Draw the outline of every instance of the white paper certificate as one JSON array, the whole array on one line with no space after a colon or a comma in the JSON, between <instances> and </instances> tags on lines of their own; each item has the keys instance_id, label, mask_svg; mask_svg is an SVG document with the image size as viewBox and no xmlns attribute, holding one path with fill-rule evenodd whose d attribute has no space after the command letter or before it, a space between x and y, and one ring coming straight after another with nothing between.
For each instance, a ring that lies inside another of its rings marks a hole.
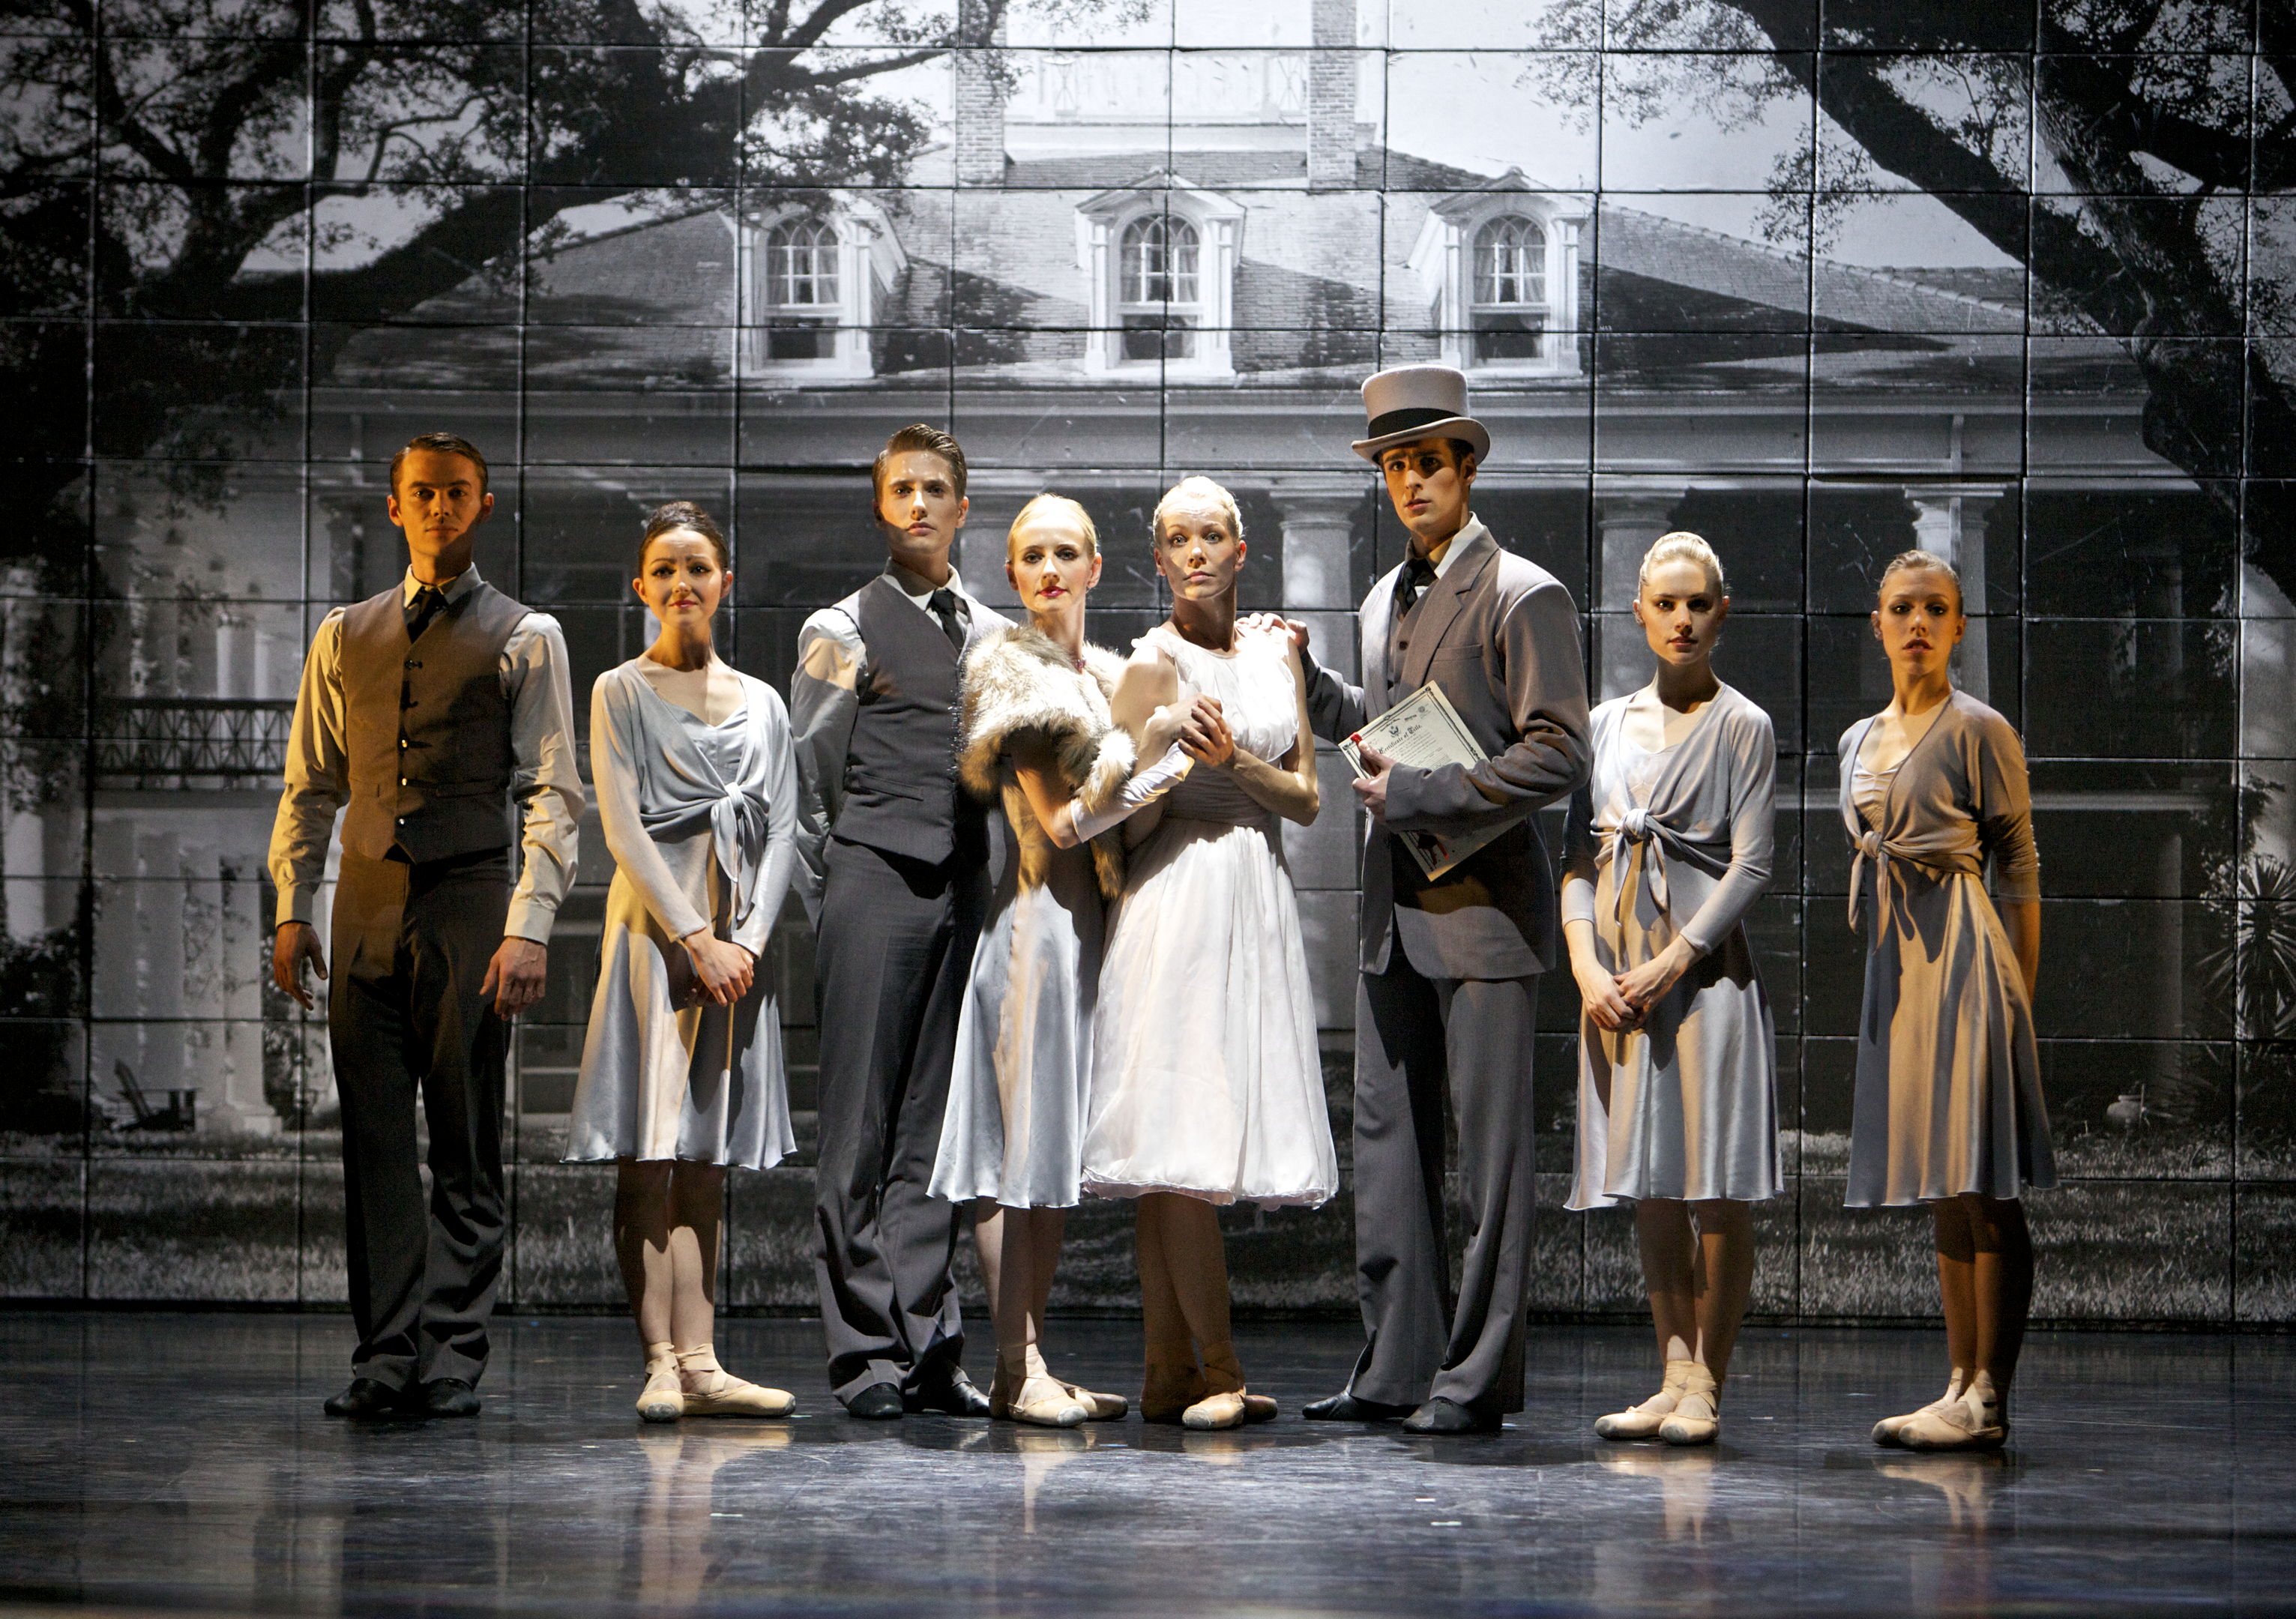
<instances>
[{"instance_id":1,"label":"white paper certificate","mask_svg":"<svg viewBox=\"0 0 2296 1619\"><path fill-rule=\"evenodd\" d=\"M1359 748L1365 744L1400 765L1430 769L1456 763L1472 770L1488 758L1439 688L1431 682L1338 744L1359 779L1372 773L1364 767ZM1429 879L1437 879L1502 834L1515 820L1510 816L1491 826L1447 838L1425 830L1393 833L1410 851Z\"/></svg>"}]
</instances>

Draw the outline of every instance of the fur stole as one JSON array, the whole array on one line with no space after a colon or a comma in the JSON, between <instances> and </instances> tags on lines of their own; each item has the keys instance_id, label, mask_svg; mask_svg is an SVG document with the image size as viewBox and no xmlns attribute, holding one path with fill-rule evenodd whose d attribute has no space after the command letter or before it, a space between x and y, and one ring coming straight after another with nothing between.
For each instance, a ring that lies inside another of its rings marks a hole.
<instances>
[{"instance_id":1,"label":"fur stole","mask_svg":"<svg viewBox=\"0 0 2296 1619\"><path fill-rule=\"evenodd\" d=\"M1084 649L1085 671L1079 675L1059 646L1025 622L981 636L968 653L962 674L959 702L963 740L958 757L959 779L966 789L983 801L1001 800L1020 842L1023 883L1043 881L1054 851L1019 787L1004 782L999 758L1015 740L1034 734L1050 746L1062 782L1090 810L1105 806L1134 773L1136 751L1128 732L1112 723L1108 706L1125 661L1113 653L1088 643ZM1091 840L1095 876L1103 896L1113 900L1122 889L1124 861L1120 827Z\"/></svg>"}]
</instances>

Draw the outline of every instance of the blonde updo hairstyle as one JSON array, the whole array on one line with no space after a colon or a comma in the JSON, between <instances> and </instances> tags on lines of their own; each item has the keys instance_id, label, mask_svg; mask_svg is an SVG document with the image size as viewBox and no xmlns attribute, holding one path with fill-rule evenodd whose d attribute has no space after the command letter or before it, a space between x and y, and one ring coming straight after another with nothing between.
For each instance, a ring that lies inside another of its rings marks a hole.
<instances>
[{"instance_id":1,"label":"blonde updo hairstyle","mask_svg":"<svg viewBox=\"0 0 2296 1619\"><path fill-rule=\"evenodd\" d=\"M1952 583L1956 612L1965 617L1965 602L1961 578L1956 568L1945 559L1929 551L1916 548L1898 553L1885 565L1877 585L1877 601L1891 576L1900 572L1921 570L1933 571L1942 574Z\"/></svg>"},{"instance_id":2,"label":"blonde updo hairstyle","mask_svg":"<svg viewBox=\"0 0 2296 1619\"><path fill-rule=\"evenodd\" d=\"M1088 556L1097 556L1097 536L1095 526L1090 515L1081 504L1070 497L1045 491L1030 498L1016 515L1008 531L1007 552L1009 565L1019 534L1036 519L1054 512L1062 512L1072 518L1082 533Z\"/></svg>"},{"instance_id":3,"label":"blonde updo hairstyle","mask_svg":"<svg viewBox=\"0 0 2296 1619\"><path fill-rule=\"evenodd\" d=\"M1219 509L1232 538L1241 543L1244 537L1242 520L1238 505L1229 489L1203 475L1189 475L1168 490L1160 501L1152 517L1152 540L1161 543L1163 521L1168 509L1176 503L1193 498L1208 499Z\"/></svg>"},{"instance_id":4,"label":"blonde updo hairstyle","mask_svg":"<svg viewBox=\"0 0 2296 1619\"><path fill-rule=\"evenodd\" d=\"M1639 600L1654 568L1676 561L1694 562L1703 569L1710 589L1717 597L1727 597L1727 583L1719 557L1703 537L1691 531L1674 531L1662 535L1648 550L1638 568L1636 596Z\"/></svg>"}]
</instances>

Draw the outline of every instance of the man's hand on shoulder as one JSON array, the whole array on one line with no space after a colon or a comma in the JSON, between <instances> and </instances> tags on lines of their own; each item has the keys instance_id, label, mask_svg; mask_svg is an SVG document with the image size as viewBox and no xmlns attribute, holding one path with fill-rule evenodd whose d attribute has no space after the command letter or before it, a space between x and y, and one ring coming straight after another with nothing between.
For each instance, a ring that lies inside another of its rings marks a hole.
<instances>
[{"instance_id":1,"label":"man's hand on shoulder","mask_svg":"<svg viewBox=\"0 0 2296 1619\"><path fill-rule=\"evenodd\" d=\"M547 947L521 936L505 936L489 961L481 988L481 996L493 998L498 1017L511 1018L537 1003L543 996L546 975Z\"/></svg>"},{"instance_id":2,"label":"man's hand on shoulder","mask_svg":"<svg viewBox=\"0 0 2296 1619\"><path fill-rule=\"evenodd\" d=\"M1274 612L1259 612L1245 616L1242 626L1249 632L1282 634L1289 637L1294 650L1303 653L1308 650L1311 637L1311 628L1307 623L1289 618Z\"/></svg>"}]
</instances>

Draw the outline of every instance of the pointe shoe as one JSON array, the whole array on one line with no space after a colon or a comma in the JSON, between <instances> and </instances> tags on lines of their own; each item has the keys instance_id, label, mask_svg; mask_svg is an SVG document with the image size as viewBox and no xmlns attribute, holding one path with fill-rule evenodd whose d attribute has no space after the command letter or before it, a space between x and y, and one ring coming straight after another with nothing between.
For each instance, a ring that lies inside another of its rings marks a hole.
<instances>
[{"instance_id":1,"label":"pointe shoe","mask_svg":"<svg viewBox=\"0 0 2296 1619\"><path fill-rule=\"evenodd\" d=\"M1918 1413L1898 1429L1898 1443L1909 1450L1930 1451L1998 1450L2005 1443L2009 1424L1999 1402L1983 1397L1989 1391L1974 1384L1957 1399Z\"/></svg>"},{"instance_id":2,"label":"pointe shoe","mask_svg":"<svg viewBox=\"0 0 2296 1619\"><path fill-rule=\"evenodd\" d=\"M1056 1379L1070 1395L1085 1407L1086 1421L1110 1421L1121 1419L1129 1414L1130 1402L1123 1396L1087 1390L1076 1384Z\"/></svg>"},{"instance_id":3,"label":"pointe shoe","mask_svg":"<svg viewBox=\"0 0 2296 1619\"><path fill-rule=\"evenodd\" d=\"M1212 1394L1185 1408L1180 1419L1182 1426L1194 1431L1216 1431L1242 1427L1247 1419L1248 1397L1244 1390L1239 1389Z\"/></svg>"},{"instance_id":4,"label":"pointe shoe","mask_svg":"<svg viewBox=\"0 0 2296 1619\"><path fill-rule=\"evenodd\" d=\"M1247 1425L1253 1425L1273 1420L1279 1415L1280 1408L1274 1397L1251 1394L1247 1391L1243 1393L1243 1422Z\"/></svg>"},{"instance_id":5,"label":"pointe shoe","mask_svg":"<svg viewBox=\"0 0 2296 1619\"><path fill-rule=\"evenodd\" d=\"M1680 1446L1712 1444L1718 1436L1718 1388L1708 1368L1694 1362L1678 1394L1676 1408L1665 1417L1659 1429L1659 1437L1668 1444Z\"/></svg>"},{"instance_id":6,"label":"pointe shoe","mask_svg":"<svg viewBox=\"0 0 2296 1619\"><path fill-rule=\"evenodd\" d=\"M1942 1396L1915 1411L1884 1419L1875 1424L1871 1434L1874 1443L1886 1447L1900 1447L1900 1431L1908 1424L1936 1412L1958 1400L1966 1386L1966 1375L1962 1369L1956 1368L1952 1372L1948 1389Z\"/></svg>"},{"instance_id":7,"label":"pointe shoe","mask_svg":"<svg viewBox=\"0 0 2296 1619\"><path fill-rule=\"evenodd\" d=\"M1017 1364L1000 1355L988 1394L990 1418L1048 1427L1067 1428L1078 1426L1087 1419L1086 1408L1063 1384L1047 1375L1031 1375L1025 1361Z\"/></svg>"},{"instance_id":8,"label":"pointe shoe","mask_svg":"<svg viewBox=\"0 0 2296 1619\"><path fill-rule=\"evenodd\" d=\"M732 1377L718 1365L711 1345L678 1353L683 1416L770 1419L788 1416L795 1407L794 1396L786 1391L763 1386Z\"/></svg>"},{"instance_id":9,"label":"pointe shoe","mask_svg":"<svg viewBox=\"0 0 2296 1619\"><path fill-rule=\"evenodd\" d=\"M674 1345L665 1343L647 1345L646 1380L635 1406L641 1419L652 1424L675 1421L684 1414L684 1402L678 1362Z\"/></svg>"},{"instance_id":10,"label":"pointe shoe","mask_svg":"<svg viewBox=\"0 0 2296 1619\"><path fill-rule=\"evenodd\" d=\"M1692 1360L1668 1360L1660 1391L1637 1405L1598 1418L1594 1426L1598 1436L1611 1440L1640 1440L1657 1436L1667 1417L1677 1408L1689 1370L1699 1363Z\"/></svg>"}]
</instances>

